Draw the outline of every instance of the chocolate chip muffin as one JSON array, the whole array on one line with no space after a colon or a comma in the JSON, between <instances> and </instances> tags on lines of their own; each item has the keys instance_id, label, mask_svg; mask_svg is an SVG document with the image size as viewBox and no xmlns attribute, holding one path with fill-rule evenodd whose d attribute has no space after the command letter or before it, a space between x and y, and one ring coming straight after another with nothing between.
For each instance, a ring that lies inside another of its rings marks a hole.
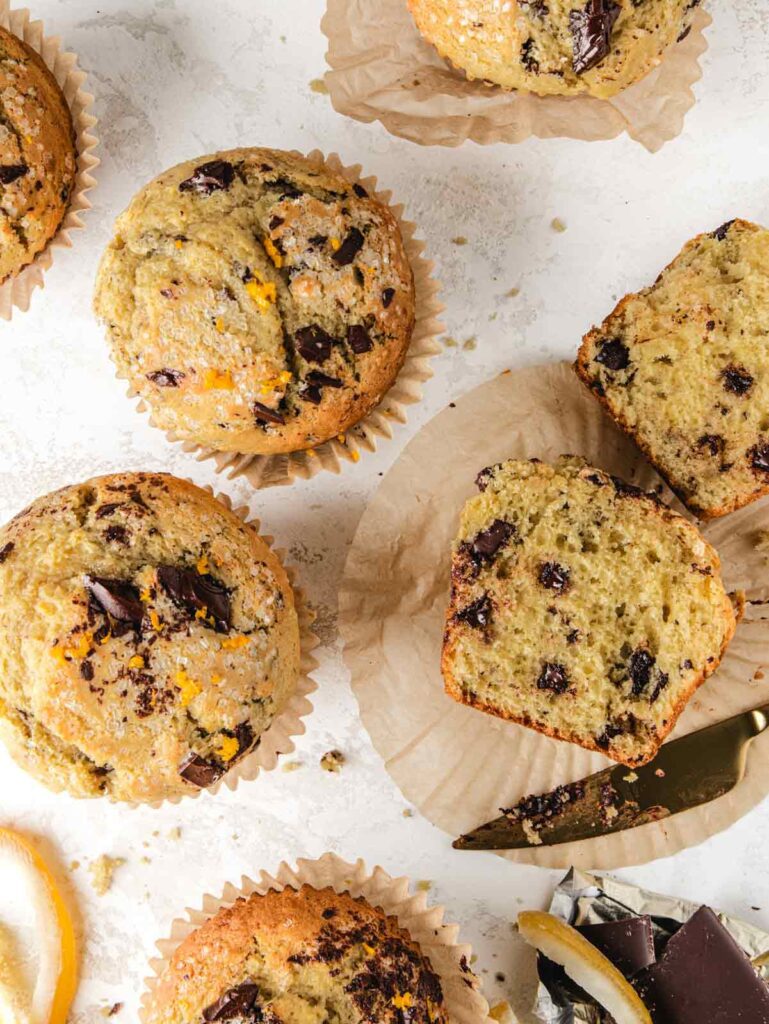
<instances>
[{"instance_id":1,"label":"chocolate chip muffin","mask_svg":"<svg viewBox=\"0 0 769 1024\"><path fill-rule=\"evenodd\" d=\"M769 230L738 219L690 241L650 287L622 299L605 321L584 337L575 366L579 376L618 424L631 436L693 513L706 519L723 515L769 493Z\"/></svg>"},{"instance_id":2,"label":"chocolate chip muffin","mask_svg":"<svg viewBox=\"0 0 769 1024\"><path fill-rule=\"evenodd\" d=\"M216 914L180 944L160 979L147 1018L149 1024L199 1024L210 1021L264 1022L268 1024L362 1024L375 1021L379 1024L449 1024L440 981L426 957L395 920L363 900L328 888L317 890L305 885L298 891L288 889L253 895Z\"/></svg>"},{"instance_id":3,"label":"chocolate chip muffin","mask_svg":"<svg viewBox=\"0 0 769 1024\"><path fill-rule=\"evenodd\" d=\"M65 215L75 183L77 158L74 127L67 103L55 79L39 55L14 35L0 27L0 181L0 283L15 275L41 252L56 233Z\"/></svg>"},{"instance_id":4,"label":"chocolate chip muffin","mask_svg":"<svg viewBox=\"0 0 769 1024\"><path fill-rule=\"evenodd\" d=\"M720 580L718 555L692 524L653 497L574 458L564 456L555 464L512 460L482 471L477 480L481 493L465 504L452 562L452 585L441 664L447 692L457 701L599 752L630 766L651 760L695 690L717 667L735 629L735 612Z\"/></svg>"},{"instance_id":5,"label":"chocolate chip muffin","mask_svg":"<svg viewBox=\"0 0 769 1024\"><path fill-rule=\"evenodd\" d=\"M438 51L472 79L482 79L501 87L539 94L587 94L601 98L610 98L643 77L658 64L666 48L689 32L693 12L701 0L524 0L407 0L419 31Z\"/></svg>"},{"instance_id":6,"label":"chocolate chip muffin","mask_svg":"<svg viewBox=\"0 0 769 1024\"><path fill-rule=\"evenodd\" d=\"M106 323L117 367L152 408L154 422L179 438L218 450L251 453L282 453L313 447L347 430L376 406L395 379L406 355L414 324L414 285L399 229L393 215L362 188L299 155L264 149L238 149L187 162L168 171L144 188L117 222L115 236L102 261L96 285L95 310Z\"/></svg>"},{"instance_id":7,"label":"chocolate chip muffin","mask_svg":"<svg viewBox=\"0 0 769 1024\"><path fill-rule=\"evenodd\" d=\"M87 798L104 794L118 800L149 802L193 793L214 783L255 746L293 691L299 672L299 630L291 587L282 566L255 531L204 490L163 473L126 473L92 479L38 499L0 531L0 734L19 763L49 787Z\"/></svg>"}]
</instances>

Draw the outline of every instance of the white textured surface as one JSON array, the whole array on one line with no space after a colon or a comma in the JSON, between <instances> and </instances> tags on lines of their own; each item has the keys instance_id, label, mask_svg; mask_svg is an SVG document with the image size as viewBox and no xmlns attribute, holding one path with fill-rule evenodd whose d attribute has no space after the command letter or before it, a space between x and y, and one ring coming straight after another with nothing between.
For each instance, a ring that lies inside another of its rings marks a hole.
<instances>
[{"instance_id":1,"label":"white textured surface","mask_svg":"<svg viewBox=\"0 0 769 1024\"><path fill-rule=\"evenodd\" d=\"M349 162L359 160L407 203L407 215L419 223L446 285L448 333L460 342L435 360L436 376L396 439L342 474L253 496L242 483L216 482L238 502L247 500L282 547L288 548L318 613L323 645L315 713L299 746L300 771L274 773L240 789L157 813L56 797L26 778L0 750L0 820L39 836L42 850L60 867L79 909L85 949L83 981L72 1022L96 1022L100 1006L123 1001L117 1022L133 1020L151 946L182 908L240 875L328 849L433 883L432 893L475 946L489 998L525 1002L532 966L510 926L519 907L543 905L557 873L503 863L491 855L451 852L449 838L418 817L404 818L404 805L361 729L338 651L334 596L344 554L368 494L411 434L447 401L501 369L572 354L583 330L608 312L617 296L650 280L686 239L735 215L769 222L766 186L769 11L765 0L710 0L715 21L694 108L683 136L652 157L626 139L603 144L534 141L516 148L425 150L390 137L380 128L343 121L309 85L324 72L319 0L41 0L33 11L79 55L97 98L103 161L86 230L76 234L74 250L58 253L44 293L35 294L32 309L0 328L0 518L5 519L43 491L95 474L120 469L167 469L205 484L215 480L209 468L171 449L125 399L90 311L91 280L113 218L143 181L176 161L229 146L255 144L336 150ZM769 878L764 870L769 814L765 804L728 832L687 853L622 874L654 888L711 903L769 927ZM106 897L94 896L84 865L103 852L127 858ZM340 747L350 761L338 776L321 771L318 758L331 747ZM563 234L550 227L556 216L568 226ZM175 825L183 831L178 841L167 836Z\"/></svg>"}]
</instances>

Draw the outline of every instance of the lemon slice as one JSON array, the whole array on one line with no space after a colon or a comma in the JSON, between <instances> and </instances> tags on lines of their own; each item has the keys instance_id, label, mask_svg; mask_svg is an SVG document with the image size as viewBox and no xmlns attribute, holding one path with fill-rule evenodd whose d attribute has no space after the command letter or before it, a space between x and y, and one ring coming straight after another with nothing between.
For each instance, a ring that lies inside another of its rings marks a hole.
<instances>
[{"instance_id":1,"label":"lemon slice","mask_svg":"<svg viewBox=\"0 0 769 1024\"><path fill-rule=\"evenodd\" d=\"M37 975L32 993L28 993L20 972L15 968L8 941L0 941L0 1024L40 1024L65 1024L77 985L77 952L73 926L68 909L45 862L27 839L8 829L0 828L0 858L6 858L21 871L32 895L35 915Z\"/></svg>"},{"instance_id":2,"label":"lemon slice","mask_svg":"<svg viewBox=\"0 0 769 1024\"><path fill-rule=\"evenodd\" d=\"M546 912L524 911L518 915L518 928L523 938L549 959L562 966L571 979L608 1011L617 1024L652 1024L651 1016L633 987L609 960L580 933L560 919Z\"/></svg>"}]
</instances>

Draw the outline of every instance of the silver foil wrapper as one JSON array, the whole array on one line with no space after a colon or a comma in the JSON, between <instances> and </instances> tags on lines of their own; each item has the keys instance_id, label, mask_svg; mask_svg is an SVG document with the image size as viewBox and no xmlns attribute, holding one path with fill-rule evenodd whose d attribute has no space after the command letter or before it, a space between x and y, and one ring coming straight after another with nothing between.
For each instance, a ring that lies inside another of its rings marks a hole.
<instances>
[{"instance_id":1,"label":"silver foil wrapper","mask_svg":"<svg viewBox=\"0 0 769 1024\"><path fill-rule=\"evenodd\" d=\"M650 915L655 933L669 937L703 905L658 894L605 875L594 875L572 868L556 888L549 908L551 913L572 925L596 924L634 916ZM544 1024L612 1024L609 1015L568 979L562 970L539 955L538 961L539 984L534 1014ZM729 915L716 911L721 922L750 958L760 975L769 983L769 933Z\"/></svg>"}]
</instances>

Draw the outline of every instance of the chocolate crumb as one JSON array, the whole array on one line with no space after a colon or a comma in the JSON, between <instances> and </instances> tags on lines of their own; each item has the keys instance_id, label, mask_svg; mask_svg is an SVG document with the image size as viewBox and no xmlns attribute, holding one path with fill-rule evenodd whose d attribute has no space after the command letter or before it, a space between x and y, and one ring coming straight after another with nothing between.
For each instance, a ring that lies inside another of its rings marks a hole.
<instances>
[{"instance_id":1,"label":"chocolate crumb","mask_svg":"<svg viewBox=\"0 0 769 1024\"><path fill-rule=\"evenodd\" d=\"M184 372L169 368L163 368L163 369L152 371L146 374L147 379L161 387L178 387L181 381L185 376Z\"/></svg>"},{"instance_id":2,"label":"chocolate crumb","mask_svg":"<svg viewBox=\"0 0 769 1024\"><path fill-rule=\"evenodd\" d=\"M207 196L216 191L229 189L235 177L235 171L233 165L226 161L220 160L214 160L200 166L195 169L192 176L179 184L179 190L183 192L194 192L201 195Z\"/></svg>"},{"instance_id":3,"label":"chocolate crumb","mask_svg":"<svg viewBox=\"0 0 769 1024\"><path fill-rule=\"evenodd\" d=\"M559 695L564 693L568 690L569 684L567 673L565 668L562 664L556 663L545 663L537 680L537 687L541 690L548 690Z\"/></svg>"},{"instance_id":4,"label":"chocolate crumb","mask_svg":"<svg viewBox=\"0 0 769 1024\"><path fill-rule=\"evenodd\" d=\"M595 357L595 361L603 365L608 369L612 371L618 371L627 368L630 362L629 351L626 345L618 338L606 340L600 341L600 347Z\"/></svg>"}]
</instances>

